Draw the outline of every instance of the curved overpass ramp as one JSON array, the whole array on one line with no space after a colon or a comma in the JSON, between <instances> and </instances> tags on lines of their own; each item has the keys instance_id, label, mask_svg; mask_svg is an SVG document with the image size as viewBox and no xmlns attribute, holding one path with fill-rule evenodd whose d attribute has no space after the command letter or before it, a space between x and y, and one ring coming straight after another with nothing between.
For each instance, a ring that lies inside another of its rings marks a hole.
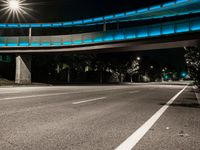
<instances>
[{"instance_id":1,"label":"curved overpass ramp","mask_svg":"<svg viewBox=\"0 0 200 150\"><path fill-rule=\"evenodd\" d=\"M168 48L169 47L173 48L177 48L177 46L187 46L196 41L198 36L191 36L192 35L198 34L200 30L200 18L198 17L196 18L188 19L151 25L138 27L128 28L117 30L102 32L97 32L78 34L68 35L48 36L44 36L22 37L0 37L0 52L9 53L15 53L54 52L78 51L89 50L97 50L113 48L134 47L133 50L158 49L164 47ZM145 44L151 45L151 47L145 47ZM176 36L178 38L172 38ZM190 36L185 36L189 34Z\"/></svg>"},{"instance_id":2,"label":"curved overpass ramp","mask_svg":"<svg viewBox=\"0 0 200 150\"><path fill-rule=\"evenodd\" d=\"M168 17L179 16L198 13L200 12L200 0L173 0L175 1L170 1L162 4L151 6L143 8L125 12L120 13L116 14L106 15L108 16L102 16L94 18L90 18L81 20L77 20L64 22L42 23L27 23L13 24L15 23L6 24L0 23L0 28L58 28L63 27L90 26L108 23L122 22L131 21L144 20L148 20L156 18L161 18Z\"/></svg>"}]
</instances>

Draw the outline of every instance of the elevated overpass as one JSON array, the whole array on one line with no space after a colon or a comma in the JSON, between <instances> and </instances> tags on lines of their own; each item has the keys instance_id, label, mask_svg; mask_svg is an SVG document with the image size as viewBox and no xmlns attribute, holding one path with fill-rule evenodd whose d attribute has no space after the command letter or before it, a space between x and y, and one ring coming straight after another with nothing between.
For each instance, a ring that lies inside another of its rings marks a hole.
<instances>
[{"instance_id":1,"label":"elevated overpass","mask_svg":"<svg viewBox=\"0 0 200 150\"><path fill-rule=\"evenodd\" d=\"M200 30L200 16L195 18L191 18L183 20L149 25L137 27L128 28L103 32L97 32L78 34L67 35L47 36L34 36L30 37L26 36L14 37L0 37L0 53L23 53L54 52L61 52L82 50L86 50L99 49L113 47L127 47L125 43L133 43L130 45L140 44L134 41L142 41L147 39L151 39L149 44L155 43L153 39L167 37L164 42L170 41L170 36L180 36L183 34L197 34ZM181 39L184 41L192 40L186 36L185 39ZM179 40L173 39L173 42L178 42ZM145 43L141 42L139 43ZM160 44L160 42L157 43Z\"/></svg>"},{"instance_id":2,"label":"elevated overpass","mask_svg":"<svg viewBox=\"0 0 200 150\"><path fill-rule=\"evenodd\" d=\"M129 51L148 50L172 48L178 48L192 46L198 46L200 43L200 17L191 17L183 20L179 20L139 26L134 26L130 28L125 28L123 29L93 32L78 34L65 35L43 36L0 36L0 53L13 53L17 54L16 59L16 83L22 84L31 83L31 55L35 53L59 53L57 52L92 51L106 52L115 51ZM157 18L170 17L179 15L183 16L187 14L199 14L200 10L200 0L176 0L163 4L149 7L128 12L95 18L76 21L57 23L23 24L0 24L0 29L21 28L57 28L83 26L87 26L117 22L144 20L149 20Z\"/></svg>"}]
</instances>

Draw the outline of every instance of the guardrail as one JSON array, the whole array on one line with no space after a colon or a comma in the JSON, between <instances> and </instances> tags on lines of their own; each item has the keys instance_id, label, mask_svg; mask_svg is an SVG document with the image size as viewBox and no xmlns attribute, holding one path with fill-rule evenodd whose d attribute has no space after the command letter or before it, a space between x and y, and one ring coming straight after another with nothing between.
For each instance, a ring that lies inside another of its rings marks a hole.
<instances>
[{"instance_id":1,"label":"guardrail","mask_svg":"<svg viewBox=\"0 0 200 150\"><path fill-rule=\"evenodd\" d=\"M164 23L139 27L128 28L119 30L115 30L103 32L96 32L80 34L67 35L49 36L34 36L30 38L26 36L12 37L0 37L0 47L42 47L65 46L80 45L110 42L127 40L153 37L174 34L191 32L200 31L200 17L195 18L182 20Z\"/></svg>"},{"instance_id":2,"label":"guardrail","mask_svg":"<svg viewBox=\"0 0 200 150\"><path fill-rule=\"evenodd\" d=\"M105 16L80 20L63 22L51 23L32 23L30 24L26 23L18 24L12 23L10 24L0 23L0 28L51 28L66 27L81 26L94 25L108 23L119 22L130 21L143 20L157 18L170 17L180 15L184 15L192 13L200 13L200 0L174 0L176 1L172 1L159 5L152 6L136 10Z\"/></svg>"}]
</instances>

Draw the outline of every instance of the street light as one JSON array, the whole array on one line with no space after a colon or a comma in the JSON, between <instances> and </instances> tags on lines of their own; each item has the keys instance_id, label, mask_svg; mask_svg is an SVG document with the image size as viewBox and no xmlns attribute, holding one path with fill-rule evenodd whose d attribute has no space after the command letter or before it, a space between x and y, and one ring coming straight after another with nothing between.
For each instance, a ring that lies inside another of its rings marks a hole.
<instances>
[{"instance_id":1,"label":"street light","mask_svg":"<svg viewBox=\"0 0 200 150\"><path fill-rule=\"evenodd\" d=\"M24 4L24 0L4 0L2 1L3 3L3 9L0 11L5 11L4 15L5 13L5 15L8 14L9 16L14 15L18 15L25 12L24 7L25 9Z\"/></svg>"},{"instance_id":2,"label":"street light","mask_svg":"<svg viewBox=\"0 0 200 150\"><path fill-rule=\"evenodd\" d=\"M20 7L20 2L17 0L9 0L8 3L8 7L10 10L11 11L19 11Z\"/></svg>"},{"instance_id":3,"label":"street light","mask_svg":"<svg viewBox=\"0 0 200 150\"><path fill-rule=\"evenodd\" d=\"M26 0L2 0L3 4L3 9L0 10L0 12L3 11L5 12L2 14L7 16L7 20L10 19L11 16L13 19L18 19L16 20L20 21L20 17L21 17L25 20L26 20L24 15L28 15L30 17L32 16L27 12L30 11L31 11L31 9L27 7L32 4L30 3L26 3ZM29 41L30 41L32 34L32 30L33 29L29 28Z\"/></svg>"},{"instance_id":4,"label":"street light","mask_svg":"<svg viewBox=\"0 0 200 150\"><path fill-rule=\"evenodd\" d=\"M26 20L24 15L30 16L28 17L32 17L29 13L29 11L32 11L32 9L28 7L33 3L26 3L26 0L0 0L2 4L1 7L0 11L1 15L6 16L7 18L6 22L7 21L11 18L14 20L16 20L16 18L19 22L21 17L22 19Z\"/></svg>"},{"instance_id":5,"label":"street light","mask_svg":"<svg viewBox=\"0 0 200 150\"><path fill-rule=\"evenodd\" d=\"M142 59L139 57L135 58L139 61Z\"/></svg>"}]
</instances>

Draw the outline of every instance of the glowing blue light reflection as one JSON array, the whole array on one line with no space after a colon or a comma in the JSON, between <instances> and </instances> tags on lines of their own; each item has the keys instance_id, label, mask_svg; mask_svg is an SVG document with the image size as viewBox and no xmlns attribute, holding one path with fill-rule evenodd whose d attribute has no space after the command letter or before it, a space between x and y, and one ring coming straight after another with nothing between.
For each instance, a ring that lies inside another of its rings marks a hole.
<instances>
[{"instance_id":1,"label":"glowing blue light reflection","mask_svg":"<svg viewBox=\"0 0 200 150\"><path fill-rule=\"evenodd\" d=\"M98 37L94 39L94 42L103 42L103 41L102 37Z\"/></svg>"},{"instance_id":2,"label":"glowing blue light reflection","mask_svg":"<svg viewBox=\"0 0 200 150\"><path fill-rule=\"evenodd\" d=\"M149 8L149 10L153 10L161 8L161 5L155 5L157 6L153 6Z\"/></svg>"},{"instance_id":3,"label":"glowing blue light reflection","mask_svg":"<svg viewBox=\"0 0 200 150\"><path fill-rule=\"evenodd\" d=\"M42 24L42 27L51 27L51 24Z\"/></svg>"},{"instance_id":4,"label":"glowing blue light reflection","mask_svg":"<svg viewBox=\"0 0 200 150\"><path fill-rule=\"evenodd\" d=\"M20 41L19 46L29 46L29 43L27 42L21 42Z\"/></svg>"},{"instance_id":5,"label":"glowing blue light reflection","mask_svg":"<svg viewBox=\"0 0 200 150\"><path fill-rule=\"evenodd\" d=\"M19 45L16 43L7 43L7 46L11 47L15 47Z\"/></svg>"},{"instance_id":6,"label":"glowing blue light reflection","mask_svg":"<svg viewBox=\"0 0 200 150\"><path fill-rule=\"evenodd\" d=\"M8 24L7 26L10 28L14 28L18 27L18 24Z\"/></svg>"},{"instance_id":7,"label":"glowing blue light reflection","mask_svg":"<svg viewBox=\"0 0 200 150\"><path fill-rule=\"evenodd\" d=\"M176 4L174 3L176 2L169 2L164 4L163 3L163 7L168 7Z\"/></svg>"},{"instance_id":8,"label":"glowing blue light reflection","mask_svg":"<svg viewBox=\"0 0 200 150\"><path fill-rule=\"evenodd\" d=\"M82 40L75 40L77 41L73 41L73 44L80 45L78 44L82 44Z\"/></svg>"},{"instance_id":9,"label":"glowing blue light reflection","mask_svg":"<svg viewBox=\"0 0 200 150\"><path fill-rule=\"evenodd\" d=\"M85 38L84 43L92 43L93 42L92 39L86 39Z\"/></svg>"},{"instance_id":10,"label":"glowing blue light reflection","mask_svg":"<svg viewBox=\"0 0 200 150\"><path fill-rule=\"evenodd\" d=\"M108 15L110 16L105 16L104 19L106 20L114 18L114 15Z\"/></svg>"},{"instance_id":11,"label":"glowing blue light reflection","mask_svg":"<svg viewBox=\"0 0 200 150\"><path fill-rule=\"evenodd\" d=\"M178 33L184 32L188 32L189 30L189 23L186 23L182 24L177 24L176 31Z\"/></svg>"},{"instance_id":12,"label":"glowing blue light reflection","mask_svg":"<svg viewBox=\"0 0 200 150\"><path fill-rule=\"evenodd\" d=\"M162 26L162 34L165 35L175 33L175 26L172 24L168 24L170 25L166 25Z\"/></svg>"},{"instance_id":13,"label":"glowing blue light reflection","mask_svg":"<svg viewBox=\"0 0 200 150\"><path fill-rule=\"evenodd\" d=\"M120 33L115 35L115 40L123 40L125 37L123 33Z\"/></svg>"},{"instance_id":14,"label":"glowing blue light reflection","mask_svg":"<svg viewBox=\"0 0 200 150\"><path fill-rule=\"evenodd\" d=\"M0 47L3 47L7 45L3 43L0 43Z\"/></svg>"},{"instance_id":15,"label":"glowing blue light reflection","mask_svg":"<svg viewBox=\"0 0 200 150\"><path fill-rule=\"evenodd\" d=\"M66 41L62 43L65 45L71 45L73 43L69 41Z\"/></svg>"},{"instance_id":16,"label":"glowing blue light reflection","mask_svg":"<svg viewBox=\"0 0 200 150\"><path fill-rule=\"evenodd\" d=\"M30 45L35 47L40 46L40 43L36 42L32 42Z\"/></svg>"},{"instance_id":17,"label":"glowing blue light reflection","mask_svg":"<svg viewBox=\"0 0 200 150\"><path fill-rule=\"evenodd\" d=\"M21 28L25 28L30 27L30 24L21 24L19 25Z\"/></svg>"},{"instance_id":18,"label":"glowing blue light reflection","mask_svg":"<svg viewBox=\"0 0 200 150\"><path fill-rule=\"evenodd\" d=\"M52 44L49 42L42 42L41 45L44 46L50 46Z\"/></svg>"},{"instance_id":19,"label":"glowing blue light reflection","mask_svg":"<svg viewBox=\"0 0 200 150\"><path fill-rule=\"evenodd\" d=\"M31 24L31 27L41 27L41 24Z\"/></svg>"},{"instance_id":20,"label":"glowing blue light reflection","mask_svg":"<svg viewBox=\"0 0 200 150\"><path fill-rule=\"evenodd\" d=\"M116 14L115 17L122 17L126 15L123 13L119 13L121 14Z\"/></svg>"},{"instance_id":21,"label":"glowing blue light reflection","mask_svg":"<svg viewBox=\"0 0 200 150\"><path fill-rule=\"evenodd\" d=\"M145 9L141 9L137 10L138 13L142 13L148 11L148 8L143 8Z\"/></svg>"},{"instance_id":22,"label":"glowing blue light reflection","mask_svg":"<svg viewBox=\"0 0 200 150\"><path fill-rule=\"evenodd\" d=\"M159 27L153 27L155 28L150 28L149 32L149 36L156 36L161 35L161 28Z\"/></svg>"},{"instance_id":23,"label":"glowing blue light reflection","mask_svg":"<svg viewBox=\"0 0 200 150\"><path fill-rule=\"evenodd\" d=\"M61 46L62 45L61 42L53 42L52 45L57 46Z\"/></svg>"},{"instance_id":24,"label":"glowing blue light reflection","mask_svg":"<svg viewBox=\"0 0 200 150\"><path fill-rule=\"evenodd\" d=\"M94 21L103 21L104 20L103 17L97 17L99 18L94 18Z\"/></svg>"}]
</instances>

